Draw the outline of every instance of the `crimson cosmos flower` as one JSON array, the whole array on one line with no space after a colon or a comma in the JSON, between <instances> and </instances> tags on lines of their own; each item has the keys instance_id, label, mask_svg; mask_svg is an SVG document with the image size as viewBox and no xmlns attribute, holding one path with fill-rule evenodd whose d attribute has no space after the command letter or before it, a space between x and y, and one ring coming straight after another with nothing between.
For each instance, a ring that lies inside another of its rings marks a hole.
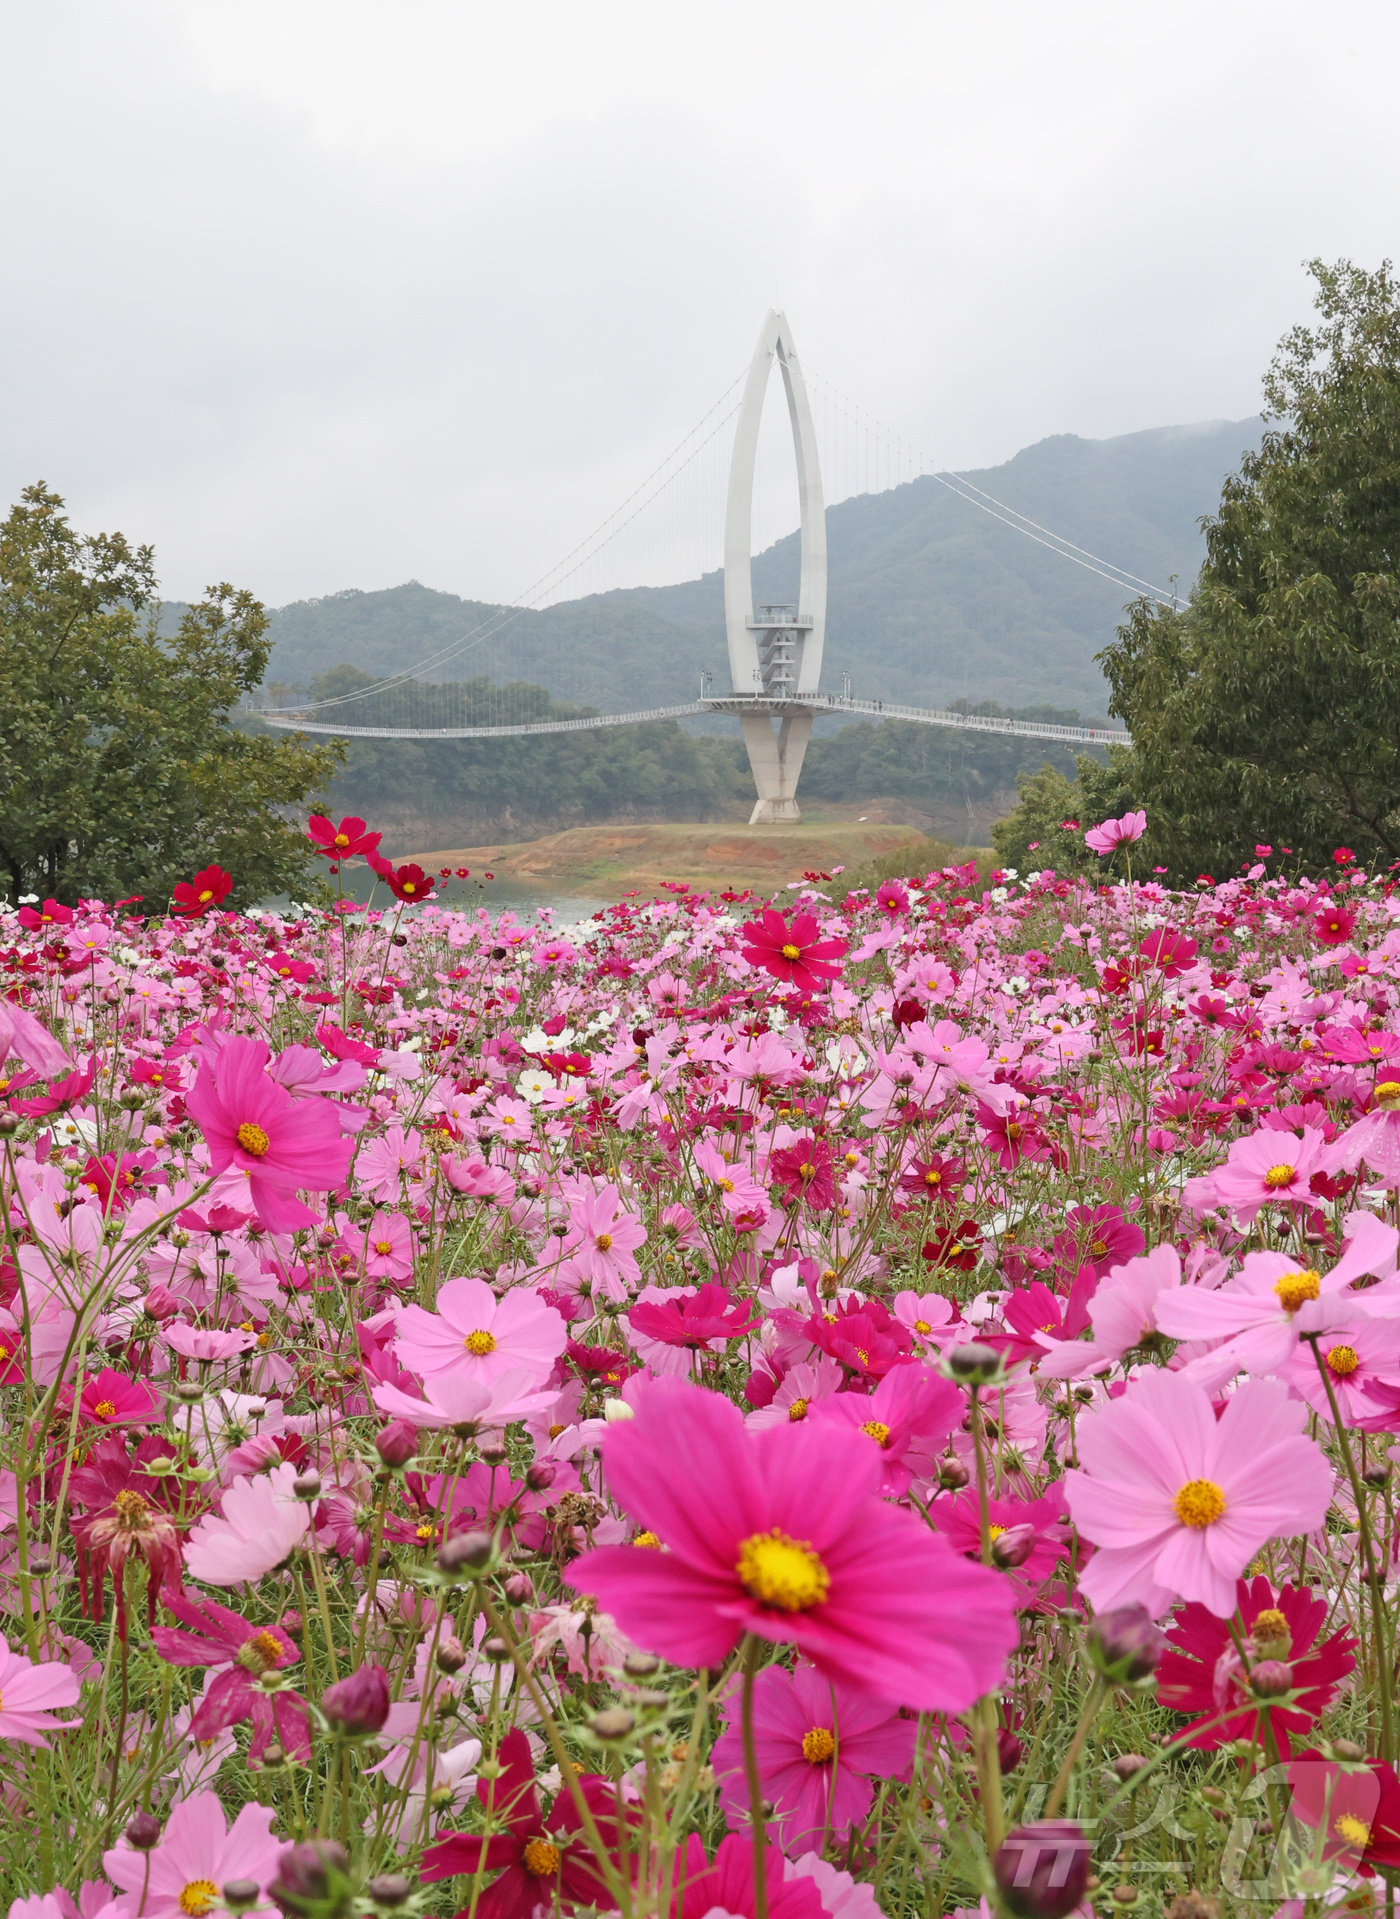
<instances>
[{"instance_id":1,"label":"crimson cosmos flower","mask_svg":"<svg viewBox=\"0 0 1400 1919\"><path fill-rule=\"evenodd\" d=\"M293 1690L267 1691L258 1681L295 1663L301 1656L292 1639L278 1627L254 1627L236 1613L204 1597L197 1599L167 1591L162 1600L165 1609L194 1631L154 1625L151 1638L165 1662L183 1667L228 1666L209 1686L188 1728L187 1737L195 1741L212 1739L218 1732L249 1719L253 1722L249 1759L258 1762L271 1742L279 1742L289 1757L305 1763L310 1757L309 1715L306 1701Z\"/></svg>"},{"instance_id":2,"label":"crimson cosmos flower","mask_svg":"<svg viewBox=\"0 0 1400 1919\"><path fill-rule=\"evenodd\" d=\"M154 1389L140 1381L135 1381L111 1368L105 1368L86 1380L80 1395L79 1416L82 1424L109 1427L160 1423L164 1413L164 1399ZM67 1416L72 1410L72 1388L70 1384L60 1395L56 1406L61 1416Z\"/></svg>"},{"instance_id":3,"label":"crimson cosmos flower","mask_svg":"<svg viewBox=\"0 0 1400 1919\"><path fill-rule=\"evenodd\" d=\"M830 1147L825 1141L818 1141L808 1135L799 1138L790 1145L771 1154L768 1168L770 1179L781 1186L786 1201L791 1204L804 1200L812 1211L829 1211L836 1205L836 1192Z\"/></svg>"},{"instance_id":4,"label":"crimson cosmos flower","mask_svg":"<svg viewBox=\"0 0 1400 1919\"><path fill-rule=\"evenodd\" d=\"M216 865L211 865L195 875L192 882L179 882L172 889L172 898L175 912L186 919L201 917L213 907L218 905L229 895L233 885L232 877Z\"/></svg>"},{"instance_id":5,"label":"crimson cosmos flower","mask_svg":"<svg viewBox=\"0 0 1400 1919\"><path fill-rule=\"evenodd\" d=\"M1218 1618L1199 1602L1181 1606L1168 1633L1168 1647L1158 1667L1158 1703L1173 1711L1192 1715L1195 1723L1211 1720L1236 1701L1242 1706L1238 1714L1198 1733L1189 1725L1179 1734L1179 1742L1210 1751L1237 1739L1263 1741L1263 1715L1267 1711L1281 1755L1288 1756L1290 1735L1302 1736L1331 1703L1340 1682L1354 1670L1357 1640L1340 1630L1318 1644L1317 1636L1328 1615L1326 1602L1288 1584L1276 1591L1266 1576L1258 1574L1252 1582L1240 1578L1236 1588L1239 1621L1263 1657L1290 1662L1297 1699L1290 1706L1262 1706L1252 1700L1231 1636L1229 1619Z\"/></svg>"},{"instance_id":6,"label":"crimson cosmos flower","mask_svg":"<svg viewBox=\"0 0 1400 1919\"><path fill-rule=\"evenodd\" d=\"M325 816L310 816L308 823L308 836L319 851L330 860L340 860L359 855L369 855L376 852L382 837L382 832L367 832L365 820L354 816L344 817L336 827Z\"/></svg>"},{"instance_id":7,"label":"crimson cosmos flower","mask_svg":"<svg viewBox=\"0 0 1400 1919\"><path fill-rule=\"evenodd\" d=\"M742 1302L735 1301L722 1285L708 1282L695 1293L672 1302L654 1301L634 1304L629 1311L629 1323L634 1331L669 1345L698 1349L714 1338L736 1338L754 1330L759 1323Z\"/></svg>"},{"instance_id":8,"label":"crimson cosmos flower","mask_svg":"<svg viewBox=\"0 0 1400 1919\"><path fill-rule=\"evenodd\" d=\"M368 853L367 862L376 875L383 880L395 898L404 903L414 903L431 897L435 882L417 863L408 862L395 868L392 862L375 853Z\"/></svg>"},{"instance_id":9,"label":"crimson cosmos flower","mask_svg":"<svg viewBox=\"0 0 1400 1919\"><path fill-rule=\"evenodd\" d=\"M531 1919L536 1910L560 1903L616 1910L616 1904L587 1844L579 1842L580 1820L571 1791L562 1787L547 1816L540 1811L528 1741L523 1731L514 1728L501 1742L497 1756L503 1770L494 1780L478 1780L477 1795L493 1821L506 1829L487 1837L462 1833L452 1834L425 1850L418 1878L424 1883L486 1871L500 1874L475 1903L476 1919ZM619 1825L615 1792L607 1780L586 1774L578 1781L603 1839L615 1852ZM628 1811L629 1824L635 1823L636 1814Z\"/></svg>"},{"instance_id":10,"label":"crimson cosmos flower","mask_svg":"<svg viewBox=\"0 0 1400 1919\"><path fill-rule=\"evenodd\" d=\"M816 991L819 979L840 979L842 968L835 963L847 952L847 942L841 938L819 939L820 928L816 917L809 913L795 915L790 925L775 908L766 908L759 919L745 924L740 930L743 941L742 957L752 965L763 969L778 980Z\"/></svg>"},{"instance_id":11,"label":"crimson cosmos flower","mask_svg":"<svg viewBox=\"0 0 1400 1919\"><path fill-rule=\"evenodd\" d=\"M677 1889L672 1901L672 1919L706 1919L710 1913L727 1915L729 1919L752 1919L756 1911L752 1840L746 1835L729 1834L720 1842L712 1864L706 1862L703 1841L695 1833L689 1834L676 1874ZM764 1874L769 1919L824 1919L825 1909L816 1881L807 1875L785 1879L787 1868L782 1851L774 1845L765 1849Z\"/></svg>"},{"instance_id":12,"label":"crimson cosmos flower","mask_svg":"<svg viewBox=\"0 0 1400 1919\"><path fill-rule=\"evenodd\" d=\"M169 1443L153 1435L142 1441L132 1456L123 1439L114 1434L98 1442L83 1465L72 1471L69 1487L71 1501L87 1510L70 1521L78 1552L82 1610L94 1619L102 1617L104 1576L110 1568L114 1586L117 1631L124 1644L127 1636L124 1575L127 1559L136 1552L148 1566L148 1616L153 1623L157 1597L163 1584L182 1585L182 1566L179 1536L173 1516L165 1507L164 1481L146 1469L151 1461L169 1457Z\"/></svg>"}]
</instances>

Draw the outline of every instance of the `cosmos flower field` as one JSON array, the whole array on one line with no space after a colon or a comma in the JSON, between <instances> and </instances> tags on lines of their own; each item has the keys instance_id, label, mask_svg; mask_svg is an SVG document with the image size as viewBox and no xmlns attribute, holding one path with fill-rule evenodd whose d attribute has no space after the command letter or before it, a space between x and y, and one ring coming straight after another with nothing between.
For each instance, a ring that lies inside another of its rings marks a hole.
<instances>
[{"instance_id":1,"label":"cosmos flower field","mask_svg":"<svg viewBox=\"0 0 1400 1919\"><path fill-rule=\"evenodd\" d=\"M12 1919L202 1919L205 1914L804 1919L954 1914L1393 1912L1400 1857L1393 1435L1400 1430L1400 896L1346 854L1311 878L1262 845L1236 878L1175 889L1133 875L1141 814L1090 829L1095 880L952 867L860 893L817 873L768 902L673 887L562 929L487 909L465 879L386 861L363 821L310 821L334 893L361 857L383 882L370 904L237 913L217 867L178 887L170 904L30 901L0 916L0 1889Z\"/></svg>"}]
</instances>

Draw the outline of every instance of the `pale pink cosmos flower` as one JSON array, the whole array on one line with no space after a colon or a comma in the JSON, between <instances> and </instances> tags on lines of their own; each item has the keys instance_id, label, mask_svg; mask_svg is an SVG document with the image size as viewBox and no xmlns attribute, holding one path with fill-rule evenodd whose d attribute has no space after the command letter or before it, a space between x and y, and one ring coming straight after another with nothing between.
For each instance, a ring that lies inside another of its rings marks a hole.
<instances>
[{"instance_id":1,"label":"pale pink cosmos flower","mask_svg":"<svg viewBox=\"0 0 1400 1919\"><path fill-rule=\"evenodd\" d=\"M566 1654L569 1671L593 1679L600 1678L609 1667L620 1667L625 1659L637 1650L608 1613L574 1608L563 1602L529 1614L528 1624L532 1645L531 1664L537 1667L547 1662L557 1647Z\"/></svg>"},{"instance_id":2,"label":"pale pink cosmos flower","mask_svg":"<svg viewBox=\"0 0 1400 1919\"><path fill-rule=\"evenodd\" d=\"M1173 1339L1222 1341L1212 1350L1189 1361L1185 1375L1212 1391L1244 1370L1257 1377L1274 1373L1293 1357L1301 1334L1324 1331L1355 1316L1358 1309L1371 1314L1373 1294L1356 1295L1349 1290L1356 1279L1393 1270L1400 1234L1368 1212L1356 1212L1345 1216L1343 1256L1327 1274L1300 1268L1294 1260L1276 1251L1247 1254L1239 1274L1215 1291L1189 1286L1158 1298L1155 1311L1158 1328ZM1376 1305L1391 1303L1376 1290Z\"/></svg>"},{"instance_id":3,"label":"pale pink cosmos flower","mask_svg":"<svg viewBox=\"0 0 1400 1919\"><path fill-rule=\"evenodd\" d=\"M1400 1185L1400 1081L1387 1077L1375 1087L1373 1109L1335 1139L1332 1150L1333 1165L1339 1170L1354 1171L1364 1160L1379 1182L1389 1187Z\"/></svg>"},{"instance_id":4,"label":"pale pink cosmos flower","mask_svg":"<svg viewBox=\"0 0 1400 1919\"><path fill-rule=\"evenodd\" d=\"M534 1123L534 1115L528 1103L514 1096L502 1096L494 1100L479 1122L483 1131L493 1133L507 1143L526 1143L531 1139Z\"/></svg>"},{"instance_id":5,"label":"pale pink cosmos flower","mask_svg":"<svg viewBox=\"0 0 1400 1919\"><path fill-rule=\"evenodd\" d=\"M728 1160L718 1147L709 1142L703 1142L694 1147L693 1156L696 1169L701 1178L697 1183L717 1192L726 1211L734 1215L761 1213L765 1219L769 1211L768 1192L744 1168Z\"/></svg>"},{"instance_id":6,"label":"pale pink cosmos flower","mask_svg":"<svg viewBox=\"0 0 1400 1919\"><path fill-rule=\"evenodd\" d=\"M1176 1598L1201 1603L1221 1618L1234 1613L1238 1576L1270 1539L1311 1532L1322 1524L1333 1493L1333 1473L1320 1447L1302 1431L1308 1411L1279 1381L1249 1380L1231 1398L1218 1423L1207 1391L1181 1375L1153 1369L1132 1381L1124 1395L1078 1423L1076 1438L1081 1467L1066 1474L1065 1490L1075 1525L1099 1549L1081 1575L1080 1588L1097 1612L1138 1602L1160 1617Z\"/></svg>"},{"instance_id":7,"label":"pale pink cosmos flower","mask_svg":"<svg viewBox=\"0 0 1400 1919\"><path fill-rule=\"evenodd\" d=\"M613 1185L605 1185L595 1194L580 1194L570 1205L569 1231L560 1248L561 1254L571 1259L577 1276L591 1280L594 1293L620 1303L642 1279L634 1253L646 1242L646 1230L640 1219L622 1209L620 1191Z\"/></svg>"},{"instance_id":8,"label":"pale pink cosmos flower","mask_svg":"<svg viewBox=\"0 0 1400 1919\"><path fill-rule=\"evenodd\" d=\"M1108 819L1085 832L1085 844L1101 857L1111 853L1120 845L1135 843L1145 834L1147 823L1145 811L1127 812L1118 819Z\"/></svg>"},{"instance_id":9,"label":"pale pink cosmos flower","mask_svg":"<svg viewBox=\"0 0 1400 1919\"><path fill-rule=\"evenodd\" d=\"M1040 1375L1051 1378L1074 1379L1115 1362L1160 1329L1156 1318L1159 1295L1182 1285L1181 1260L1174 1246L1164 1242L1147 1254L1113 1267L1099 1284L1089 1309L1092 1339L1087 1343L1077 1339L1054 1341L1043 1333L1035 1336L1047 1349L1038 1366Z\"/></svg>"},{"instance_id":10,"label":"pale pink cosmos flower","mask_svg":"<svg viewBox=\"0 0 1400 1919\"><path fill-rule=\"evenodd\" d=\"M777 1386L769 1404L748 1414L746 1423L751 1430L762 1430L771 1425L799 1423L808 1417L814 1403L839 1392L846 1376L839 1361L818 1353L811 1363L801 1362L790 1367Z\"/></svg>"},{"instance_id":11,"label":"pale pink cosmos flower","mask_svg":"<svg viewBox=\"0 0 1400 1919\"><path fill-rule=\"evenodd\" d=\"M264 1890L275 1876L284 1842L272 1836L273 1808L251 1802L243 1806L230 1829L217 1794L208 1790L175 1804L156 1847L147 1854L123 1842L103 1853L103 1866L111 1881L141 1902L142 1919L200 1919L222 1904L222 1885L235 1879L252 1881ZM271 1906L253 1908L257 1919L278 1919Z\"/></svg>"},{"instance_id":12,"label":"pale pink cosmos flower","mask_svg":"<svg viewBox=\"0 0 1400 1919\"><path fill-rule=\"evenodd\" d=\"M798 1856L796 1860L784 1859L785 1880L789 1884L796 1880L809 1879L815 1884L827 1919L885 1919L873 1887L867 1882L857 1882L852 1874L825 1861L818 1852L810 1851ZM986 1919L992 1919L984 1899L981 1907Z\"/></svg>"},{"instance_id":13,"label":"pale pink cosmos flower","mask_svg":"<svg viewBox=\"0 0 1400 1919\"><path fill-rule=\"evenodd\" d=\"M56 1661L31 1662L25 1655L10 1650L5 1640L0 1636L0 1739L12 1739L47 1750L48 1743L44 1733L74 1729L82 1722L61 1720L53 1716L56 1708L72 1706L78 1703L80 1688L78 1678L68 1664Z\"/></svg>"},{"instance_id":14,"label":"pale pink cosmos flower","mask_svg":"<svg viewBox=\"0 0 1400 1919\"><path fill-rule=\"evenodd\" d=\"M482 1378L451 1371L427 1374L424 1381L425 1399L414 1398L386 1381L373 1384L370 1391L377 1407L391 1417L402 1417L423 1428L472 1427L495 1430L540 1410L557 1396L553 1389L533 1390L539 1386L540 1376L523 1368Z\"/></svg>"},{"instance_id":15,"label":"pale pink cosmos flower","mask_svg":"<svg viewBox=\"0 0 1400 1919\"><path fill-rule=\"evenodd\" d=\"M207 1515L192 1529L185 1547L185 1566L190 1576L207 1584L225 1586L256 1581L282 1563L295 1548L305 1542L311 1524L309 1507L292 1490L298 1469L289 1461L267 1473L234 1480L222 1496L222 1516Z\"/></svg>"},{"instance_id":16,"label":"pale pink cosmos flower","mask_svg":"<svg viewBox=\"0 0 1400 1919\"><path fill-rule=\"evenodd\" d=\"M180 1320L172 1320L162 1327L158 1336L163 1343L186 1358L210 1362L232 1358L250 1350L257 1345L257 1334L239 1329L206 1329L193 1327Z\"/></svg>"},{"instance_id":17,"label":"pale pink cosmos flower","mask_svg":"<svg viewBox=\"0 0 1400 1919\"><path fill-rule=\"evenodd\" d=\"M409 1278L413 1271L413 1243L409 1221L401 1214L378 1211L370 1223L364 1245L364 1264L367 1277L395 1281Z\"/></svg>"},{"instance_id":18,"label":"pale pink cosmos flower","mask_svg":"<svg viewBox=\"0 0 1400 1919\"><path fill-rule=\"evenodd\" d=\"M427 1378L451 1371L466 1379L488 1382L504 1374L522 1371L536 1384L547 1377L568 1339L567 1326L561 1315L529 1289L517 1288L498 1300L485 1279L462 1277L449 1281L438 1290L436 1313L412 1304L396 1310L397 1354L402 1366Z\"/></svg>"},{"instance_id":19,"label":"pale pink cosmos flower","mask_svg":"<svg viewBox=\"0 0 1400 1919\"><path fill-rule=\"evenodd\" d=\"M493 1201L508 1205L515 1197L515 1182L503 1168L489 1166L479 1154L466 1159L444 1156L439 1165L450 1187L468 1198Z\"/></svg>"},{"instance_id":20,"label":"pale pink cosmos flower","mask_svg":"<svg viewBox=\"0 0 1400 1919\"><path fill-rule=\"evenodd\" d=\"M1299 1345L1291 1359L1279 1369L1279 1375L1329 1424L1333 1418L1327 1389L1329 1385L1343 1424L1352 1425L1380 1419L1388 1426L1400 1384L1400 1320L1366 1318L1364 1310L1370 1294L1351 1295L1355 1317L1329 1329L1312 1350ZM1326 1385L1319 1371L1318 1360L1326 1370ZM1375 1386L1384 1390L1379 1396L1371 1391Z\"/></svg>"},{"instance_id":21,"label":"pale pink cosmos flower","mask_svg":"<svg viewBox=\"0 0 1400 1919\"><path fill-rule=\"evenodd\" d=\"M401 1178L415 1174L422 1164L422 1142L418 1131L410 1130L406 1135L400 1123L392 1122L380 1137L371 1141L359 1151L354 1168L356 1184L365 1195L385 1204L394 1204L400 1199Z\"/></svg>"}]
</instances>

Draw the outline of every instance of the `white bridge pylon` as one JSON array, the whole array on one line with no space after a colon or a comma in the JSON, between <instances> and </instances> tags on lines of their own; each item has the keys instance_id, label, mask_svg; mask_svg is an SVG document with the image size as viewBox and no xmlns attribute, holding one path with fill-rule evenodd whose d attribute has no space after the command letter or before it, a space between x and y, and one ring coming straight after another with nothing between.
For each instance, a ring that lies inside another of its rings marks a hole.
<instances>
[{"instance_id":1,"label":"white bridge pylon","mask_svg":"<svg viewBox=\"0 0 1400 1919\"><path fill-rule=\"evenodd\" d=\"M497 725L357 725L316 717L318 702L304 708L262 709L257 716L278 730L349 737L426 740L479 739L574 732L715 713L738 716L758 794L749 824L798 823L797 785L814 720L821 713L903 720L960 730L1017 736L1070 746L1132 745L1127 730L1041 723L833 695L820 690L827 598L827 554L824 500L817 439L805 382L785 314L771 309L764 318L740 402L728 483L724 552L725 618L732 691L721 697L702 695L693 703L623 713ZM752 510L757 449L764 399L775 359L781 373L793 436L800 506L800 580L797 606L754 605L752 586ZM362 693L319 703L319 709L376 693L373 684ZM397 686L412 675L400 674L388 684Z\"/></svg>"}]
</instances>

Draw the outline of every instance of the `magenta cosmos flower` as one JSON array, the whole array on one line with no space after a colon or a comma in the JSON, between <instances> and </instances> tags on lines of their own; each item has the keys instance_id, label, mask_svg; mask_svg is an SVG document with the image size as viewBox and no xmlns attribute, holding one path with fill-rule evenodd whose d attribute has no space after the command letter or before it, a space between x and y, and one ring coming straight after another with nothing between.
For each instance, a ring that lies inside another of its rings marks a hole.
<instances>
[{"instance_id":1,"label":"magenta cosmos flower","mask_svg":"<svg viewBox=\"0 0 1400 1919\"><path fill-rule=\"evenodd\" d=\"M1108 819L1085 832L1085 844L1101 857L1110 854L1119 846L1136 842L1145 834L1147 824L1145 811L1127 812L1117 819Z\"/></svg>"},{"instance_id":2,"label":"magenta cosmos flower","mask_svg":"<svg viewBox=\"0 0 1400 1919\"><path fill-rule=\"evenodd\" d=\"M746 1632L779 1643L793 1643L828 1677L869 1695L924 1710L960 1711L998 1682L1018 1637L1009 1585L982 1567L969 1565L915 1517L880 1501L881 1453L859 1432L810 1420L747 1433L741 1413L729 1401L679 1380L661 1379L648 1389L633 1420L611 1428L603 1442L604 1468L616 1502L661 1548L601 1547L569 1567L570 1583L595 1596L632 1640L681 1665L720 1667Z\"/></svg>"},{"instance_id":3,"label":"magenta cosmos flower","mask_svg":"<svg viewBox=\"0 0 1400 1919\"><path fill-rule=\"evenodd\" d=\"M1080 1534L1100 1548L1080 1577L1081 1590L1097 1611L1137 1602L1159 1617L1177 1597L1202 1604L1222 1618L1235 1610L1237 1578L1270 1538L1308 1533L1322 1524L1333 1492L1333 1474L1319 1446L1302 1432L1308 1409L1276 1381L1251 1380L1232 1396L1218 1423L1207 1391L1181 1375L1154 1370L1135 1379L1123 1396L1078 1424L1077 1443L1082 1470L1070 1471L1064 1480L1071 1513Z\"/></svg>"},{"instance_id":4,"label":"magenta cosmos flower","mask_svg":"<svg viewBox=\"0 0 1400 1919\"><path fill-rule=\"evenodd\" d=\"M807 912L795 915L790 925L776 909L766 908L758 919L741 927L742 957L751 965L763 969L777 979L806 991L819 991L822 979L840 979L842 969L838 962L847 950L847 942L840 938L821 939L817 917Z\"/></svg>"},{"instance_id":5,"label":"magenta cosmos flower","mask_svg":"<svg viewBox=\"0 0 1400 1919\"><path fill-rule=\"evenodd\" d=\"M168 1612L194 1630L187 1631L156 1625L151 1635L159 1655L169 1664L186 1667L224 1667L212 1680L185 1732L189 1739L201 1742L246 1719L252 1722L251 1760L259 1761L274 1738L292 1758L304 1763L310 1758L309 1716L305 1700L290 1688L269 1691L258 1683L268 1674L278 1674L300 1659L300 1651L280 1627L254 1627L236 1613L210 1600L166 1592L162 1602Z\"/></svg>"},{"instance_id":6,"label":"magenta cosmos flower","mask_svg":"<svg viewBox=\"0 0 1400 1919\"><path fill-rule=\"evenodd\" d=\"M6 1641L0 1636L0 1739L12 1739L47 1750L46 1732L76 1729L81 1721L64 1721L53 1716L56 1708L72 1706L78 1703L80 1688L78 1678L67 1664L57 1661L32 1662L23 1654L10 1651Z\"/></svg>"},{"instance_id":7,"label":"magenta cosmos flower","mask_svg":"<svg viewBox=\"0 0 1400 1919\"><path fill-rule=\"evenodd\" d=\"M516 1289L498 1300L486 1280L466 1277L450 1280L438 1290L436 1313L412 1304L396 1312L397 1350L401 1365L426 1377L450 1371L484 1384L513 1372L526 1373L533 1385L547 1377L567 1341L567 1326L561 1315L529 1289Z\"/></svg>"},{"instance_id":8,"label":"magenta cosmos flower","mask_svg":"<svg viewBox=\"0 0 1400 1919\"><path fill-rule=\"evenodd\" d=\"M863 1821L874 1798L870 1777L907 1778L913 1755L918 1724L898 1716L888 1705L830 1681L802 1662L793 1673L771 1666L755 1678L753 1716L756 1752L764 1796L775 1808L774 1833L788 1854L810 1847L823 1851L828 1836L841 1843L850 1826ZM733 1828L747 1818L749 1807L741 1735L736 1712L712 1754L722 1805Z\"/></svg>"},{"instance_id":9,"label":"magenta cosmos flower","mask_svg":"<svg viewBox=\"0 0 1400 1919\"><path fill-rule=\"evenodd\" d=\"M255 1803L245 1804L230 1829L216 1793L202 1792L175 1804L158 1844L147 1853L123 1843L103 1853L103 1865L110 1881L142 1902L142 1919L200 1919L222 1903L222 1886L226 1881L247 1880L264 1889L275 1876L284 1843L270 1835L274 1809ZM278 1919L271 1907L257 1908L259 1919Z\"/></svg>"},{"instance_id":10,"label":"magenta cosmos flower","mask_svg":"<svg viewBox=\"0 0 1400 1919\"><path fill-rule=\"evenodd\" d=\"M250 1197L262 1223L271 1232L285 1232L316 1223L316 1216L296 1198L296 1190L324 1191L342 1184L354 1147L354 1139L343 1136L336 1113L329 1102L316 1098L294 1099L265 1072L270 1053L263 1042L241 1037L227 1038L212 1065L205 1063L186 1099L188 1112L199 1126L209 1147L211 1172L218 1176L232 1167L248 1174Z\"/></svg>"}]
</instances>

